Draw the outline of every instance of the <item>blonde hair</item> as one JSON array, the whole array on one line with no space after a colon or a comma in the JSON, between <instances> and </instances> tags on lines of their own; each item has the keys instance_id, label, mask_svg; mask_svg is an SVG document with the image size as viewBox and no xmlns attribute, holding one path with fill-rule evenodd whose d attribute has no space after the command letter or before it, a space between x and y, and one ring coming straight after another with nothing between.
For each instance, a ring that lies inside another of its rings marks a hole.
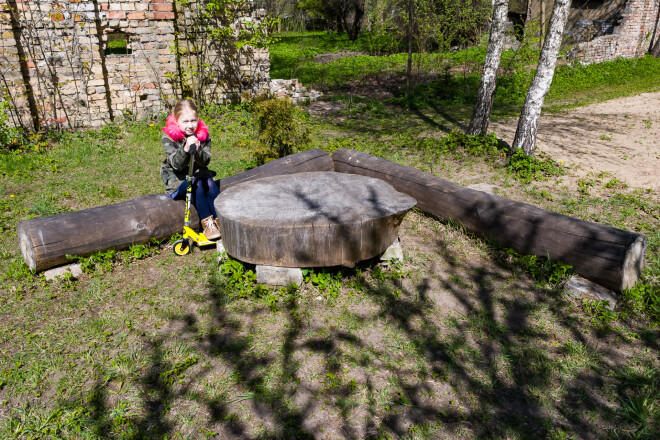
<instances>
[{"instance_id":1,"label":"blonde hair","mask_svg":"<svg viewBox=\"0 0 660 440\"><path fill-rule=\"evenodd\" d=\"M198 115L197 108L193 101L189 99L185 99L180 101L175 105L173 113L176 119L178 120L182 113L186 110L190 110L194 112L196 117Z\"/></svg>"}]
</instances>

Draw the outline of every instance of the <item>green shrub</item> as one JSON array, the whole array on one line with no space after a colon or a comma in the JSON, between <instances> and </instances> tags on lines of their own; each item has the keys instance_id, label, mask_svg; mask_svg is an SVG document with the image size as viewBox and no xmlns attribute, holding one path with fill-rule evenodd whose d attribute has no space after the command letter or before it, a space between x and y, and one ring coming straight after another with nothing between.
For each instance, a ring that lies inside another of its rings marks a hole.
<instances>
[{"instance_id":1,"label":"green shrub","mask_svg":"<svg viewBox=\"0 0 660 440\"><path fill-rule=\"evenodd\" d=\"M304 124L302 112L292 104L290 100L270 97L256 99L251 106L258 135L257 141L253 145L253 151L259 165L271 160L286 156L306 145L309 141L309 130Z\"/></svg>"},{"instance_id":2,"label":"green shrub","mask_svg":"<svg viewBox=\"0 0 660 440\"><path fill-rule=\"evenodd\" d=\"M511 176L523 182L527 182L545 180L551 176L557 176L565 174L565 170L563 166L550 158L545 158L541 159L527 155L520 149L516 149L507 162L507 168Z\"/></svg>"},{"instance_id":3,"label":"green shrub","mask_svg":"<svg viewBox=\"0 0 660 440\"><path fill-rule=\"evenodd\" d=\"M7 100L0 101L0 151L6 151L11 150L14 146L23 144L23 134L20 128L14 127L10 125L8 116L10 104Z\"/></svg>"}]
</instances>

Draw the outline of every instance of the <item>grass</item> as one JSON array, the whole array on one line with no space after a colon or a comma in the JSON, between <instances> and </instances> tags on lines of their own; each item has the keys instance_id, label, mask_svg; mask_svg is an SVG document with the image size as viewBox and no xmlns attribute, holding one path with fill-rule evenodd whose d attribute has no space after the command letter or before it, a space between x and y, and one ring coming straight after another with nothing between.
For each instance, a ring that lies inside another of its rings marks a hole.
<instances>
[{"instance_id":1,"label":"grass","mask_svg":"<svg viewBox=\"0 0 660 440\"><path fill-rule=\"evenodd\" d=\"M373 44L369 33L362 34L356 42L350 42L345 35L320 32L284 34L271 49L271 78L297 78L307 86L328 90L344 91L354 81L369 82L387 75L401 76L406 72L407 52L382 52L379 47ZM576 61L561 60L545 102L547 111L554 111L660 89L660 60L649 56L636 59L625 59L583 66ZM480 77L480 67L485 55L485 46L478 46L447 53L428 53L414 54L414 82L416 89L408 105L419 108L441 109L459 117L470 111L476 98ZM538 56L538 50L524 46L519 50L509 49L503 53L501 64L502 73L499 77L493 105L493 116L498 117L519 114L529 84L535 72L534 65ZM338 58L322 65L314 60L315 56L346 51L358 53L353 56ZM405 104L400 94L390 101L396 104Z\"/></svg>"},{"instance_id":2,"label":"grass","mask_svg":"<svg viewBox=\"0 0 660 440\"><path fill-rule=\"evenodd\" d=\"M64 279L47 283L41 274L30 274L20 256L14 233L19 220L122 201L163 190L157 171L163 154L159 139L163 119L108 126L99 132L67 134L38 152L3 154L0 166L0 283L5 287L0 301L0 438L536 438L658 438L660 423L657 301L660 269L660 207L655 193L626 187L606 173L595 172L580 183L569 181L570 168L557 173L551 161L525 165L528 175L507 169L500 144L441 134L466 120L435 112L425 120L417 110L364 97L330 97L347 105L329 116L310 116L311 147L360 149L464 184L487 182L498 186L500 195L587 220L644 233L649 241L643 284L625 293L616 310L563 295L562 283L571 268L519 254L468 234L460 225L439 222L415 210L407 215L401 227L405 262L385 269L368 260L353 268L306 271L303 285L279 290L256 287L252 267L228 259L218 269L216 253L200 250L182 259L171 254L168 243L135 246L124 252L98 254L83 260L86 272L79 280ZM213 168L223 178L253 165L250 151L236 148L252 138L251 117L241 106L209 108L204 115L213 139Z\"/></svg>"}]
</instances>

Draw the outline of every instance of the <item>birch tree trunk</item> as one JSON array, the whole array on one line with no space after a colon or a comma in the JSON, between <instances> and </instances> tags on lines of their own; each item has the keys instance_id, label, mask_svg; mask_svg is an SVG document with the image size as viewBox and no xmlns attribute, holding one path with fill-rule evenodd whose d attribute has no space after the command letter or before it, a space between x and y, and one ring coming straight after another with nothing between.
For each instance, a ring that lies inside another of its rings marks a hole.
<instances>
[{"instance_id":1,"label":"birch tree trunk","mask_svg":"<svg viewBox=\"0 0 660 440\"><path fill-rule=\"evenodd\" d=\"M549 26L542 49L536 73L528 91L512 145L512 152L521 147L525 154L533 156L539 120L544 99L549 90L554 74L558 54L570 6L572 0L556 0Z\"/></svg>"},{"instance_id":2,"label":"birch tree trunk","mask_svg":"<svg viewBox=\"0 0 660 440\"><path fill-rule=\"evenodd\" d=\"M483 72L478 91L477 99L472 117L467 131L469 135L486 134L487 132L492 108L493 96L495 91L497 74L501 58L503 47L505 26L508 12L508 0L495 0L489 37Z\"/></svg>"}]
</instances>

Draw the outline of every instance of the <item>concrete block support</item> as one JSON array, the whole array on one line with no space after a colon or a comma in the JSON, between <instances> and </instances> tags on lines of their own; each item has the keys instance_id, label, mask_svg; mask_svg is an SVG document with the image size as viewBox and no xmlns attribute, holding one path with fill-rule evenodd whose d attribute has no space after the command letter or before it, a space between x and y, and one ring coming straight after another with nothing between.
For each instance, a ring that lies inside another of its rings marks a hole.
<instances>
[{"instance_id":1,"label":"concrete block support","mask_svg":"<svg viewBox=\"0 0 660 440\"><path fill-rule=\"evenodd\" d=\"M273 286L286 286L296 282L297 286L302 284L303 280L302 270L299 268L287 268L262 265L256 265L257 283Z\"/></svg>"}]
</instances>

